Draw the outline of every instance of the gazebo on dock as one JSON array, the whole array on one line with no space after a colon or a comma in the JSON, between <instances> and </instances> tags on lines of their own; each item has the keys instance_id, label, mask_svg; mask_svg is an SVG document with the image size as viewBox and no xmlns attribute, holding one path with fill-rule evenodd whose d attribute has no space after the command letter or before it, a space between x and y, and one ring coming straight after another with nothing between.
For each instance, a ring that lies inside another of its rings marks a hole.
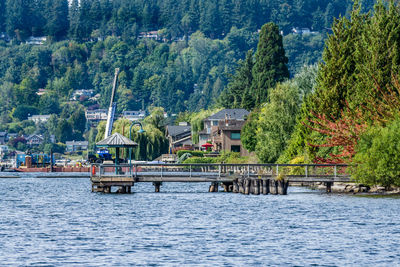
<instances>
[{"instance_id":1,"label":"gazebo on dock","mask_svg":"<svg viewBox=\"0 0 400 267\"><path fill-rule=\"evenodd\" d=\"M118 133L115 133L103 140L97 143L96 146L100 148L114 148L116 149L116 153L115 164L118 165L119 163L119 149L122 148L132 148L137 146L138 144L137 143L122 135Z\"/></svg>"}]
</instances>

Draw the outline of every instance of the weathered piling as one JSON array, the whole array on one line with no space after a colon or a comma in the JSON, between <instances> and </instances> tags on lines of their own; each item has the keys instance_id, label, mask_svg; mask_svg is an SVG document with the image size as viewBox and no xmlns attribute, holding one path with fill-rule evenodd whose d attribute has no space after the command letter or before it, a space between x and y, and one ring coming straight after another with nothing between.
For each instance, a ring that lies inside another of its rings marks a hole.
<instances>
[{"instance_id":1,"label":"weathered piling","mask_svg":"<svg viewBox=\"0 0 400 267\"><path fill-rule=\"evenodd\" d=\"M286 195L287 194L287 190L289 182L284 180L279 180L277 184L278 185L277 190L278 188L278 194L282 195Z\"/></svg>"},{"instance_id":2,"label":"weathered piling","mask_svg":"<svg viewBox=\"0 0 400 267\"><path fill-rule=\"evenodd\" d=\"M239 187L238 182L236 179L233 183L232 192L235 193L239 193Z\"/></svg>"},{"instance_id":3,"label":"weathered piling","mask_svg":"<svg viewBox=\"0 0 400 267\"><path fill-rule=\"evenodd\" d=\"M245 191L244 186L244 179L241 178L239 179L238 180L239 193L244 194Z\"/></svg>"},{"instance_id":4,"label":"weathered piling","mask_svg":"<svg viewBox=\"0 0 400 267\"><path fill-rule=\"evenodd\" d=\"M271 194L275 195L278 194L278 184L276 180L270 180L269 183L269 190L270 194Z\"/></svg>"},{"instance_id":5,"label":"weathered piling","mask_svg":"<svg viewBox=\"0 0 400 267\"><path fill-rule=\"evenodd\" d=\"M218 182L212 182L209 188L209 192L218 192Z\"/></svg>"},{"instance_id":6,"label":"weathered piling","mask_svg":"<svg viewBox=\"0 0 400 267\"><path fill-rule=\"evenodd\" d=\"M254 195L259 195L260 193L260 182L259 184L260 180L258 179L254 179L252 182L253 185L252 188L253 189L252 192Z\"/></svg>"},{"instance_id":7,"label":"weathered piling","mask_svg":"<svg viewBox=\"0 0 400 267\"><path fill-rule=\"evenodd\" d=\"M155 186L155 191L156 193L160 192L160 187L162 183L160 182L153 182L154 188Z\"/></svg>"},{"instance_id":8,"label":"weathered piling","mask_svg":"<svg viewBox=\"0 0 400 267\"><path fill-rule=\"evenodd\" d=\"M263 195L267 195L269 192L269 181L271 180L267 179L265 180L261 180L262 184L262 193Z\"/></svg>"},{"instance_id":9,"label":"weathered piling","mask_svg":"<svg viewBox=\"0 0 400 267\"><path fill-rule=\"evenodd\" d=\"M245 195L249 195L250 193L251 180L249 179L245 179L244 182L244 193Z\"/></svg>"},{"instance_id":10,"label":"weathered piling","mask_svg":"<svg viewBox=\"0 0 400 267\"><path fill-rule=\"evenodd\" d=\"M334 182L326 182L326 193L331 193L332 190L331 190L333 183Z\"/></svg>"}]
</instances>

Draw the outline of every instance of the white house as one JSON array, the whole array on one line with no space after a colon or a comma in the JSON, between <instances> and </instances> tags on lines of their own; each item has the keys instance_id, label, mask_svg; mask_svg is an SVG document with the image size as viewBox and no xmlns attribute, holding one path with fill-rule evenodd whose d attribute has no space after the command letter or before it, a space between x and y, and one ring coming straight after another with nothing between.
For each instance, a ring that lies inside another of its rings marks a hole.
<instances>
[{"instance_id":1,"label":"white house","mask_svg":"<svg viewBox=\"0 0 400 267\"><path fill-rule=\"evenodd\" d=\"M28 117L28 120L34 121L36 123L44 123L48 121L51 115L35 115Z\"/></svg>"}]
</instances>

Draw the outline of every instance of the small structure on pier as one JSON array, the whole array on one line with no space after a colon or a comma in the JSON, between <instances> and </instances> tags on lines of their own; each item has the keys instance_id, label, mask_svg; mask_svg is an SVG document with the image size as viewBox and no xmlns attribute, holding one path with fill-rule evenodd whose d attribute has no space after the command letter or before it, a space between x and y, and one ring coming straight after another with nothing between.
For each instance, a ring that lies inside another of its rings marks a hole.
<instances>
[{"instance_id":1,"label":"small structure on pier","mask_svg":"<svg viewBox=\"0 0 400 267\"><path fill-rule=\"evenodd\" d=\"M115 177L110 180L104 180L92 181L92 191L103 192L111 192L111 186L113 185L120 186L121 193L127 193L131 192L131 188L133 185L133 179L126 176L121 167L119 167L120 163L120 148L132 148L137 146L137 143L118 133L114 133L103 140L97 143L96 146L100 148L115 148L116 152L115 161ZM92 167L92 175L96 174L96 167Z\"/></svg>"}]
</instances>

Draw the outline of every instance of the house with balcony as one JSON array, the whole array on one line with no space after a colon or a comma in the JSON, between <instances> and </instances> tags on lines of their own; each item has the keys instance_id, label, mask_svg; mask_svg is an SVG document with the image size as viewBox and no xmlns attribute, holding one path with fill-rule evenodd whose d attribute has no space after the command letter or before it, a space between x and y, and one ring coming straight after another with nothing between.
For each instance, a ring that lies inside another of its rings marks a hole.
<instances>
[{"instance_id":1,"label":"house with balcony","mask_svg":"<svg viewBox=\"0 0 400 267\"><path fill-rule=\"evenodd\" d=\"M191 126L186 123L180 123L180 125L168 125L166 128L166 138L168 139L169 143L169 151L171 152L175 151L179 149L186 148L184 149L192 148L193 142L192 144L192 139Z\"/></svg>"},{"instance_id":2,"label":"house with balcony","mask_svg":"<svg viewBox=\"0 0 400 267\"><path fill-rule=\"evenodd\" d=\"M85 112L85 116L87 120L87 121L94 122L98 122L102 120L107 120L107 110L105 109L98 109L94 110L86 110Z\"/></svg>"},{"instance_id":3,"label":"house with balcony","mask_svg":"<svg viewBox=\"0 0 400 267\"><path fill-rule=\"evenodd\" d=\"M199 147L210 141L213 146L212 150L217 151L240 152L241 156L246 156L250 153L242 146L240 139L241 135L241 130L249 113L246 109L224 109L208 117L204 121L204 130L199 132Z\"/></svg>"},{"instance_id":4,"label":"house with balcony","mask_svg":"<svg viewBox=\"0 0 400 267\"><path fill-rule=\"evenodd\" d=\"M123 118L127 119L132 122L135 121L139 121L144 119L146 115L146 112L142 110L137 110L139 111L123 111L122 116Z\"/></svg>"},{"instance_id":5,"label":"house with balcony","mask_svg":"<svg viewBox=\"0 0 400 267\"><path fill-rule=\"evenodd\" d=\"M89 145L88 141L67 141L66 144L66 151L69 152L73 152L84 151L88 149L88 145Z\"/></svg>"}]
</instances>

